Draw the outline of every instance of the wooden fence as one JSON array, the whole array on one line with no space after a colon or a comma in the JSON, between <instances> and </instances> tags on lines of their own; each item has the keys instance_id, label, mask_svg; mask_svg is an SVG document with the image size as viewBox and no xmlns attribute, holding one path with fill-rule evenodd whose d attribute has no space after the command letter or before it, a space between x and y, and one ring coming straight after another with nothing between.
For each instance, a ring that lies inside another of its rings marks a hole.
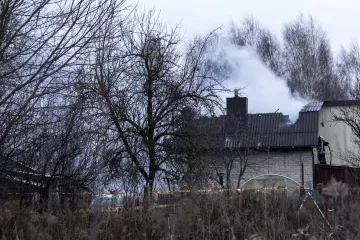
<instances>
[{"instance_id":1,"label":"wooden fence","mask_svg":"<svg viewBox=\"0 0 360 240\"><path fill-rule=\"evenodd\" d=\"M356 168L345 166L333 166L327 165L315 164L314 171L314 180L315 186L318 186L319 184L326 185L330 180L333 176L337 181L343 181L341 182L349 183L350 186L360 186L360 168Z\"/></svg>"}]
</instances>

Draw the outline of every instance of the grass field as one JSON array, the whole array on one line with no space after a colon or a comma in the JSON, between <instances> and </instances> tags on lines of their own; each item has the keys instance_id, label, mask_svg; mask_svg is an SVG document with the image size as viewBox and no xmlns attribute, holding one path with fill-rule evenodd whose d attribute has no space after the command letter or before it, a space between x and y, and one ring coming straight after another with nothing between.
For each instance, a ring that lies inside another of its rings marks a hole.
<instances>
[{"instance_id":1,"label":"grass field","mask_svg":"<svg viewBox=\"0 0 360 240\"><path fill-rule=\"evenodd\" d=\"M263 192L251 191L219 195L197 194L183 200L181 204L165 205L152 207L146 212L140 207L134 208L130 207L109 211L104 211L99 207L95 208L79 202L75 210L65 207L49 213L45 212L39 213L33 209L22 207L15 201L9 202L0 208L0 239L104 239L258 239L345 239L347 232L352 239L360 239L359 225L360 221L360 196L356 190L339 195L340 190L332 189L327 189L329 197L317 201L326 218L325 220L309 198L300 212L298 211L302 197L288 197L284 191Z\"/></svg>"}]
</instances>

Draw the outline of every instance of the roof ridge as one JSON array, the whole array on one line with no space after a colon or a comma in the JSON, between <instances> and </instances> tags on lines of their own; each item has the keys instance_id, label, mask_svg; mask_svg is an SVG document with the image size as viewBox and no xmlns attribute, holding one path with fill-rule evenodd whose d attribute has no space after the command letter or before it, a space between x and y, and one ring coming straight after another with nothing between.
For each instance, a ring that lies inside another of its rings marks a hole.
<instances>
[{"instance_id":1,"label":"roof ridge","mask_svg":"<svg viewBox=\"0 0 360 240\"><path fill-rule=\"evenodd\" d=\"M273 114L280 115L280 114L286 116L281 112L271 112L269 113L248 113L248 115L269 115Z\"/></svg>"}]
</instances>

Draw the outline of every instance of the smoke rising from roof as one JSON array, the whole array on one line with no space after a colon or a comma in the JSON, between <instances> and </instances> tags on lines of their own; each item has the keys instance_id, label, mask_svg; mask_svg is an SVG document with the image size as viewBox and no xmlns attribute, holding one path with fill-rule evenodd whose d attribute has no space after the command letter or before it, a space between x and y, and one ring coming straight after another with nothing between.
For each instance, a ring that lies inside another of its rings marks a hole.
<instances>
[{"instance_id":1,"label":"smoke rising from roof","mask_svg":"<svg viewBox=\"0 0 360 240\"><path fill-rule=\"evenodd\" d=\"M219 45L217 56L220 62L230 68L230 72L227 82L228 89L243 88L240 92L242 96L248 97L248 103L249 113L269 113L274 112L277 110L285 115L290 115L290 121L295 122L298 117L299 112L303 106L311 101L298 98L297 99L292 96L284 80L276 76L260 59L255 50L250 47L240 47L227 43L223 43ZM227 93L222 95L223 101L227 97L233 97Z\"/></svg>"}]
</instances>

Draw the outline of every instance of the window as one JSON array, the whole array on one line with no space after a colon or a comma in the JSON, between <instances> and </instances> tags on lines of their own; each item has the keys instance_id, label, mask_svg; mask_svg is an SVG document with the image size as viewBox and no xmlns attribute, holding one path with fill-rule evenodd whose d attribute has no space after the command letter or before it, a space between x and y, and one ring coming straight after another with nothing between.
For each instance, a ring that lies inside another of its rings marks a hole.
<instances>
[{"instance_id":1,"label":"window","mask_svg":"<svg viewBox=\"0 0 360 240\"><path fill-rule=\"evenodd\" d=\"M223 186L224 182L224 173L218 173L218 181L221 186Z\"/></svg>"}]
</instances>

